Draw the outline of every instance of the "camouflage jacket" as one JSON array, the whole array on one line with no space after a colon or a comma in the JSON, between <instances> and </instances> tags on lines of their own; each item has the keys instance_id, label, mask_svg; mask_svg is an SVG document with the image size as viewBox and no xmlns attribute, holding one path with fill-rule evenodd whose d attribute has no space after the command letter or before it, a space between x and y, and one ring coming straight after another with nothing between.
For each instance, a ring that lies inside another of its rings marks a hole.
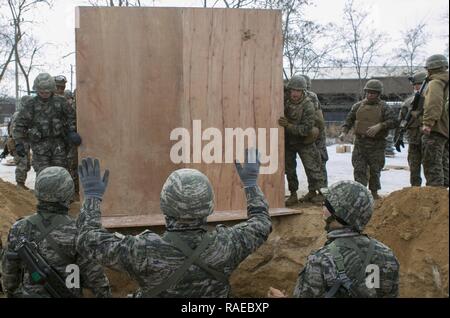
<instances>
[{"instance_id":1,"label":"camouflage jacket","mask_svg":"<svg viewBox=\"0 0 450 318\"><path fill-rule=\"evenodd\" d=\"M425 98L423 120L423 125L431 127L432 132L435 132L449 138L449 114L445 110L445 106L449 93L449 72L447 71L432 74L429 78L429 83L425 91Z\"/></svg>"},{"instance_id":2,"label":"camouflage jacket","mask_svg":"<svg viewBox=\"0 0 450 318\"><path fill-rule=\"evenodd\" d=\"M422 131L421 133L422 116L420 114L420 110L411 112L413 117L408 127L407 134L408 132L408 142L411 144L421 144ZM403 103L400 110L399 117L399 122L401 122L406 116L409 110L411 109L415 94L407 98ZM424 103L424 99L422 96L419 101L419 108L422 108Z\"/></svg>"},{"instance_id":3,"label":"camouflage jacket","mask_svg":"<svg viewBox=\"0 0 450 318\"><path fill-rule=\"evenodd\" d=\"M322 110L321 105L319 100L317 94L311 91L306 91L306 93L308 97L312 102L315 110Z\"/></svg>"},{"instance_id":4,"label":"camouflage jacket","mask_svg":"<svg viewBox=\"0 0 450 318\"><path fill-rule=\"evenodd\" d=\"M76 131L76 126L75 113L73 108L68 105L67 101L64 97L56 96L51 96L47 102L44 102L37 96L27 102L19 112L17 116L13 130L13 137L17 143L22 143L29 141L31 146L50 139L64 139L69 131Z\"/></svg>"},{"instance_id":5,"label":"camouflage jacket","mask_svg":"<svg viewBox=\"0 0 450 318\"><path fill-rule=\"evenodd\" d=\"M111 297L111 292L108 279L106 276L102 267L91 260L84 258L77 253L75 246L77 231L75 220L70 219L70 222L55 229L48 234L57 245L60 251L64 251L65 255L62 255L54 250L46 237L38 243L38 249L40 253L46 260L59 274L64 279L67 277L66 266L70 264L75 264L79 266L80 276L80 287L90 289L96 297ZM9 252L15 252L18 244L25 236L29 241L33 241L40 236L41 233L38 228L33 225L24 218L17 221L12 227L9 233L7 246L2 260L3 276L3 286L7 293L11 297L41 297L46 298L50 297L47 291L40 285L33 284L29 274L24 265L20 259L11 259L7 256ZM38 213L46 218L59 214L65 215L68 218L67 212L63 212L54 205L45 207L39 204ZM74 293L81 296L81 290L75 290Z\"/></svg>"},{"instance_id":6,"label":"camouflage jacket","mask_svg":"<svg viewBox=\"0 0 450 318\"><path fill-rule=\"evenodd\" d=\"M186 258L182 252L166 241L160 236L148 230L136 236L113 234L102 228L101 223L100 200L93 198L84 201L78 221L79 234L77 244L78 251L86 257L94 260L107 267L127 272L141 287L134 296L143 297L150 291L172 275L184 263ZM211 242L200 255L200 259L208 266L224 274L227 279L241 262L267 240L271 230L271 221L268 211L268 205L264 196L259 187L246 188L248 220L231 227L219 225L211 232L212 238ZM175 297L179 298L194 297L227 297L230 293L230 286L228 282L222 282L215 279L197 265L192 264L177 283L161 293L157 297ZM195 249L207 231L198 226L197 228L179 229L177 233L191 249Z\"/></svg>"},{"instance_id":7,"label":"camouflage jacket","mask_svg":"<svg viewBox=\"0 0 450 318\"><path fill-rule=\"evenodd\" d=\"M355 278L361 273L364 260L362 260L355 250L343 247L339 248L344 260L345 271L347 275L352 281L355 287L360 293L366 297L375 297L380 298L387 297L391 298L398 297L399 283L399 263L397 259L390 248L378 241L361 234L354 232L350 229L345 228L328 232L328 239L324 247L313 253L309 257L306 265L299 275L294 291L294 297L303 298L323 298L326 294L333 286L337 279L337 271L336 264L330 249L330 243L338 239L350 240L357 245L364 255L367 253L370 240L374 240L375 246L374 251L369 264L377 265L380 273L379 288L370 289L366 287L364 280L358 284ZM342 286L334 297L349 297L344 288Z\"/></svg>"},{"instance_id":8,"label":"camouflage jacket","mask_svg":"<svg viewBox=\"0 0 450 318\"><path fill-rule=\"evenodd\" d=\"M315 121L315 110L313 102L307 97L304 97L300 102L296 103L292 102L289 98L286 102L284 106L284 113L289 122L295 126L292 130L286 128L286 140L288 144L294 144L298 143L301 138L307 136L311 131L314 125Z\"/></svg>"}]
</instances>

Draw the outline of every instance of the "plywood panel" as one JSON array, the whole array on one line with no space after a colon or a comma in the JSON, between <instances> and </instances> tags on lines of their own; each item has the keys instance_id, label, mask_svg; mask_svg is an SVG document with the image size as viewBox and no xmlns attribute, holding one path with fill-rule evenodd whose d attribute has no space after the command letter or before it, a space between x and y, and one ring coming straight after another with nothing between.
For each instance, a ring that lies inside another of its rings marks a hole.
<instances>
[{"instance_id":1,"label":"plywood panel","mask_svg":"<svg viewBox=\"0 0 450 318\"><path fill-rule=\"evenodd\" d=\"M193 137L193 120L201 120L202 130L213 126L223 133L226 128L277 128L276 120L282 113L282 47L280 11L263 10L160 8L83 8L79 10L80 23L76 33L77 53L77 100L78 126L84 142L79 151L79 157L92 156L100 158L103 167L111 169L110 185L104 200L103 211L104 218L115 217L111 224L142 225L160 223L159 194L163 183L173 170L184 167L197 168L210 178L216 195L216 210L220 220L220 211L227 211L223 216L241 218L245 209L245 200L239 179L232 163L208 164L191 154L189 164L174 164L170 159L170 150L176 142L168 139L172 130L179 127L187 128ZM278 172L261 176L259 184L267 196L271 208L282 208L284 204L283 134L280 129L278 139ZM191 138L191 151L195 141ZM209 141L202 141L203 147Z\"/></svg>"}]
</instances>

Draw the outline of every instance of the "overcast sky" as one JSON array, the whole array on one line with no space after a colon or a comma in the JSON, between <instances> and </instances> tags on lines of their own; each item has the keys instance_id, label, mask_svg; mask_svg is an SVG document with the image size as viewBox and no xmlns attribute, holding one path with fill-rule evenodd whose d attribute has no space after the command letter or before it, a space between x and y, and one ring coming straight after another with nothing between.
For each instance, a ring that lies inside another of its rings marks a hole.
<instances>
[{"instance_id":1,"label":"overcast sky","mask_svg":"<svg viewBox=\"0 0 450 318\"><path fill-rule=\"evenodd\" d=\"M418 20L427 23L427 29L430 34L430 40L425 50L431 54L443 53L448 42L443 36L448 35L448 25L443 21L443 17L448 13L448 0L357 0L362 4L371 8L374 27L388 34L393 42L397 40L400 46L401 32L414 25ZM63 59L62 57L75 51L74 31L75 15L75 6L88 5L88 0L55 0L52 8L41 6L35 10L35 19L37 23L33 25L32 32L41 43L49 43L40 54L52 68L47 71L53 74L63 74L70 78L70 65L75 63L75 55L72 54ZM320 23L334 22L339 23L342 19L342 11L346 0L314 0L315 5L308 8L304 13L307 18ZM185 7L202 6L203 0L163 0L147 1L142 2L153 3L158 6L180 6ZM0 88L13 93L14 83L3 83ZM5 16L9 14L7 7L1 7L0 12ZM383 51L387 54L395 48L385 46ZM209 0L212 4L213 0Z\"/></svg>"}]
</instances>

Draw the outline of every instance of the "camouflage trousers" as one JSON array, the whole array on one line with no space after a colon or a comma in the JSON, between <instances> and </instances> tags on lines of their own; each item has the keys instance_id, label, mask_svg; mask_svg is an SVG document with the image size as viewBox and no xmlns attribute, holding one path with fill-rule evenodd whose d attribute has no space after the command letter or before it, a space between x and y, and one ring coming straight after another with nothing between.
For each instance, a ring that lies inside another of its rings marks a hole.
<instances>
[{"instance_id":1,"label":"camouflage trousers","mask_svg":"<svg viewBox=\"0 0 450 318\"><path fill-rule=\"evenodd\" d=\"M424 171L427 186L445 186L446 181L448 187L448 160L449 142L447 137L435 132L431 132L431 134L422 136L422 151Z\"/></svg>"},{"instance_id":2,"label":"camouflage trousers","mask_svg":"<svg viewBox=\"0 0 450 318\"><path fill-rule=\"evenodd\" d=\"M365 186L369 185L369 188L372 192L381 189L380 178L382 169L385 164L385 149L386 143L385 139L374 139L370 138L356 137L352 154L352 163L354 170L354 180Z\"/></svg>"},{"instance_id":3,"label":"camouflage trousers","mask_svg":"<svg viewBox=\"0 0 450 318\"><path fill-rule=\"evenodd\" d=\"M422 158L422 147L421 143L417 144L411 144L410 142L408 150L408 162L410 170L410 182L411 186L421 186L422 182L421 174Z\"/></svg>"},{"instance_id":4,"label":"camouflage trousers","mask_svg":"<svg viewBox=\"0 0 450 318\"><path fill-rule=\"evenodd\" d=\"M296 169L297 164L296 162L297 152L300 157L307 177L309 191L319 190L321 188L325 187L321 169L322 165L321 160L321 156L315 144L314 143L307 145L300 144L296 145L286 145L285 152L285 168L290 192L297 192L299 185Z\"/></svg>"},{"instance_id":5,"label":"camouflage trousers","mask_svg":"<svg viewBox=\"0 0 450 318\"><path fill-rule=\"evenodd\" d=\"M77 147L70 147L67 158L68 164L68 170L71 175L74 182L75 190L76 193L80 192L79 191L78 170L78 151Z\"/></svg>"},{"instance_id":6,"label":"camouflage trousers","mask_svg":"<svg viewBox=\"0 0 450 318\"><path fill-rule=\"evenodd\" d=\"M51 140L44 140L31 146L33 153L32 161L32 165L36 173L37 177L41 171L48 167L53 166L59 166L68 169L67 156L66 145L62 139L53 139Z\"/></svg>"},{"instance_id":7,"label":"camouflage trousers","mask_svg":"<svg viewBox=\"0 0 450 318\"><path fill-rule=\"evenodd\" d=\"M315 143L321 157L321 167L322 177L324 181L324 187L328 187L328 179L326 166L327 162L329 159L327 151L326 142L326 136L325 129L324 129L319 136Z\"/></svg>"},{"instance_id":8,"label":"camouflage trousers","mask_svg":"<svg viewBox=\"0 0 450 318\"><path fill-rule=\"evenodd\" d=\"M15 153L14 156L14 161L16 166L15 171L15 177L16 183L25 183L25 182L27 178L28 171L30 171L31 167L30 159L31 161L30 147L28 144L24 144L26 153L26 155L27 156L21 157Z\"/></svg>"}]
</instances>

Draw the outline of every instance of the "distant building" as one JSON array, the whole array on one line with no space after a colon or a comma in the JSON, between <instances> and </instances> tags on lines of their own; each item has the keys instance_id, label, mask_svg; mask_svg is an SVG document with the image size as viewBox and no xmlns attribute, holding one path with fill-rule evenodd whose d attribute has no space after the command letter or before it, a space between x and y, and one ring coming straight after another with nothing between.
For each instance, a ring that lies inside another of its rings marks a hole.
<instances>
[{"instance_id":1,"label":"distant building","mask_svg":"<svg viewBox=\"0 0 450 318\"><path fill-rule=\"evenodd\" d=\"M322 106L326 122L343 122L352 105L358 101L359 97L358 86L359 88L358 79L316 79L312 81L312 90L317 94ZM402 101L406 99L412 92L412 87L407 77L374 77L383 83L384 91L382 98L387 101L390 106L399 109ZM363 80L362 86L363 88L367 80Z\"/></svg>"}]
</instances>

